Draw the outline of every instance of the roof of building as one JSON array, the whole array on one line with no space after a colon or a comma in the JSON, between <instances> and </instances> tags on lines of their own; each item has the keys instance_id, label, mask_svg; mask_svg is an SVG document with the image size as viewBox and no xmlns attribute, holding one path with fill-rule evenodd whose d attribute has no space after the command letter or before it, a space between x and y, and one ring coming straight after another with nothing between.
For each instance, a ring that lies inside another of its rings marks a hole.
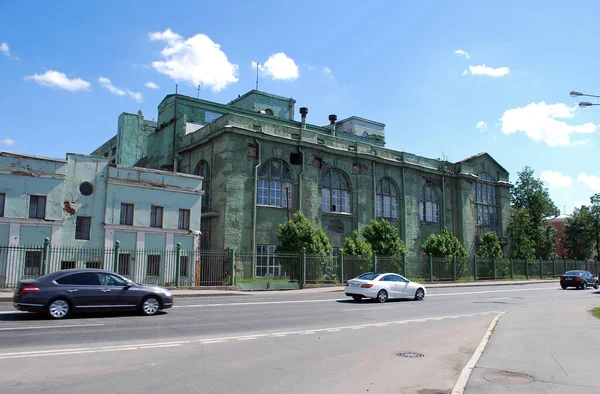
<instances>
[{"instance_id":1,"label":"roof of building","mask_svg":"<svg viewBox=\"0 0 600 394\"><path fill-rule=\"evenodd\" d=\"M468 162L473 160L482 156L486 156L491 160L500 168L505 172L508 173L508 171L500 164L490 155L486 152L482 152L477 154L476 154L458 162L459 163L464 162Z\"/></svg>"},{"instance_id":2,"label":"roof of building","mask_svg":"<svg viewBox=\"0 0 600 394\"><path fill-rule=\"evenodd\" d=\"M380 122L375 121L360 117L356 116L351 116L349 117L344 119L337 122L338 123L342 123L348 121L354 120L358 120L362 121L376 125L383 127L385 127L385 124Z\"/></svg>"},{"instance_id":3,"label":"roof of building","mask_svg":"<svg viewBox=\"0 0 600 394\"><path fill-rule=\"evenodd\" d=\"M0 156L5 157L19 158L40 160L57 162L66 163L66 160L64 159L51 158L47 157L32 155L13 152L5 151L0 151Z\"/></svg>"},{"instance_id":4,"label":"roof of building","mask_svg":"<svg viewBox=\"0 0 600 394\"><path fill-rule=\"evenodd\" d=\"M257 94L268 97L280 100L296 102L293 98L289 97L291 98L276 95L264 92L254 89L250 91L229 102L227 105L231 105L236 102L241 100L253 94Z\"/></svg>"},{"instance_id":5,"label":"roof of building","mask_svg":"<svg viewBox=\"0 0 600 394\"><path fill-rule=\"evenodd\" d=\"M550 222L561 222L573 216L565 214L561 214L557 216L548 217L544 220L546 220Z\"/></svg>"}]
</instances>

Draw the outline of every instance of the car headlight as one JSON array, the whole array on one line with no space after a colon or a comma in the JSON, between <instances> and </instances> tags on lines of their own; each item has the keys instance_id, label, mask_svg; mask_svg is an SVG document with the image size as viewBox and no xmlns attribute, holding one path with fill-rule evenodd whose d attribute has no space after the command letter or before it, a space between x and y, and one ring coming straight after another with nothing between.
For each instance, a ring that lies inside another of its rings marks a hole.
<instances>
[{"instance_id":1,"label":"car headlight","mask_svg":"<svg viewBox=\"0 0 600 394\"><path fill-rule=\"evenodd\" d=\"M168 290L163 290L163 294L168 297L172 297L172 293Z\"/></svg>"}]
</instances>

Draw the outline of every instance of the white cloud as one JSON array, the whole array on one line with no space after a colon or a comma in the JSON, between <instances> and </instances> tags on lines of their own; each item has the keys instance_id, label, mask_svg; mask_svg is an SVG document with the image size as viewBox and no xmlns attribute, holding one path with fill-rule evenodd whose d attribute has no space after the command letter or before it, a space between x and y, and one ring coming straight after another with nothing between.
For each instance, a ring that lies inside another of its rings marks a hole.
<instances>
[{"instance_id":1,"label":"white cloud","mask_svg":"<svg viewBox=\"0 0 600 394\"><path fill-rule=\"evenodd\" d=\"M2 42L1 44L0 42L0 52L11 59L15 60L19 60L10 50L10 49L7 43L6 42Z\"/></svg>"},{"instance_id":2,"label":"white cloud","mask_svg":"<svg viewBox=\"0 0 600 394\"><path fill-rule=\"evenodd\" d=\"M463 73L464 76L470 72L472 76L473 75L484 75L494 77L499 77L507 75L510 71L508 67L501 67L495 68L489 67L484 64L483 65L473 66L469 66L468 70L465 70Z\"/></svg>"},{"instance_id":3,"label":"white cloud","mask_svg":"<svg viewBox=\"0 0 600 394\"><path fill-rule=\"evenodd\" d=\"M555 188L568 187L572 186L572 180L570 176L566 176L558 172L549 170L541 173L540 178L543 182L547 183L551 188Z\"/></svg>"},{"instance_id":4,"label":"white cloud","mask_svg":"<svg viewBox=\"0 0 600 394\"><path fill-rule=\"evenodd\" d=\"M512 109L505 111L501 119L500 118L502 134L514 134L518 132L523 132L530 138L537 142L541 141L552 147L573 145L578 144L586 144L583 140L571 141L571 134L585 134L594 133L597 129L597 125L592 123L588 123L577 125L571 125L559 119L564 119L573 118L578 106L570 107L563 103L551 104L549 105L544 102L536 103L532 102L526 106Z\"/></svg>"},{"instance_id":5,"label":"white cloud","mask_svg":"<svg viewBox=\"0 0 600 394\"><path fill-rule=\"evenodd\" d=\"M580 209L583 206L587 204L578 201L573 203L574 208Z\"/></svg>"},{"instance_id":6,"label":"white cloud","mask_svg":"<svg viewBox=\"0 0 600 394\"><path fill-rule=\"evenodd\" d=\"M488 127L484 121L480 121L476 124L476 128L480 131L486 131Z\"/></svg>"},{"instance_id":7,"label":"white cloud","mask_svg":"<svg viewBox=\"0 0 600 394\"><path fill-rule=\"evenodd\" d=\"M134 92L128 89L122 89L115 87L112 83L110 79L102 76L98 78L98 82L100 83L101 87L116 95L123 96L127 95L134 99L134 100L138 102L142 102L143 98L142 94L138 92Z\"/></svg>"},{"instance_id":8,"label":"white cloud","mask_svg":"<svg viewBox=\"0 0 600 394\"><path fill-rule=\"evenodd\" d=\"M152 82L146 82L145 85L147 88L152 89L160 89L159 86Z\"/></svg>"},{"instance_id":9,"label":"white cloud","mask_svg":"<svg viewBox=\"0 0 600 394\"><path fill-rule=\"evenodd\" d=\"M460 55L460 56L464 56L466 59L470 59L471 57L471 55L467 52L461 49L457 50L455 50L454 53Z\"/></svg>"},{"instance_id":10,"label":"white cloud","mask_svg":"<svg viewBox=\"0 0 600 394\"><path fill-rule=\"evenodd\" d=\"M10 138L8 138L0 140L0 145L12 146L16 142L15 140Z\"/></svg>"},{"instance_id":11,"label":"white cloud","mask_svg":"<svg viewBox=\"0 0 600 394\"><path fill-rule=\"evenodd\" d=\"M207 36L201 33L186 39L168 29L163 32L150 33L150 40L164 41L166 44L161 53L162 60L154 61L151 65L159 72L165 74L177 81L184 81L194 86L200 85L211 87L212 91L217 92L238 81L237 74L238 66L229 62L225 53L220 49L220 45L215 43Z\"/></svg>"},{"instance_id":12,"label":"white cloud","mask_svg":"<svg viewBox=\"0 0 600 394\"><path fill-rule=\"evenodd\" d=\"M74 92L84 90L88 91L91 90L91 84L88 82L79 78L70 79L63 73L53 70L49 70L42 74L36 74L24 77L25 80L32 80L42 86L62 89Z\"/></svg>"},{"instance_id":13,"label":"white cloud","mask_svg":"<svg viewBox=\"0 0 600 394\"><path fill-rule=\"evenodd\" d=\"M264 64L259 64L259 69L262 73L270 76L275 80L294 80L298 78L299 70L295 62L283 52L272 54ZM252 67L256 68L257 64L256 62L252 62Z\"/></svg>"},{"instance_id":14,"label":"white cloud","mask_svg":"<svg viewBox=\"0 0 600 394\"><path fill-rule=\"evenodd\" d=\"M326 66L322 68L323 75L324 73L328 78L333 78L333 76L332 72L329 68L329 67Z\"/></svg>"},{"instance_id":15,"label":"white cloud","mask_svg":"<svg viewBox=\"0 0 600 394\"><path fill-rule=\"evenodd\" d=\"M582 185L588 187L588 188L594 190L592 191L600 192L600 177L599 177L592 175L588 175L584 172L580 173L577 179L579 185Z\"/></svg>"}]
</instances>

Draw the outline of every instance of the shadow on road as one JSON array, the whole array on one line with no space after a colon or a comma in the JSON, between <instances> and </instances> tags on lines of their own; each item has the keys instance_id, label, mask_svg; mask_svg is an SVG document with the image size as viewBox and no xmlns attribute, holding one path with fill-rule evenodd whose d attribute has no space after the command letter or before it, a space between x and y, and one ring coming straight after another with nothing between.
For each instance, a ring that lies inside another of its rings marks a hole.
<instances>
[{"instance_id":1,"label":"shadow on road","mask_svg":"<svg viewBox=\"0 0 600 394\"><path fill-rule=\"evenodd\" d=\"M139 313L133 312L104 312L102 313L74 313L65 319L68 320L82 320L94 318L126 317L135 316L142 318L146 317ZM55 320L50 318L46 315L41 313L15 312L14 313L0 314L0 321L52 321ZM167 315L168 313L164 311L160 311L153 317Z\"/></svg>"},{"instance_id":2,"label":"shadow on road","mask_svg":"<svg viewBox=\"0 0 600 394\"><path fill-rule=\"evenodd\" d=\"M342 300L336 300L337 303L350 304L371 304L376 303L376 304L380 303L376 300L370 299L362 299L358 301L356 301L352 299L346 299ZM389 299L391 300L387 300L385 304L392 303L400 303L414 301L411 299Z\"/></svg>"}]
</instances>

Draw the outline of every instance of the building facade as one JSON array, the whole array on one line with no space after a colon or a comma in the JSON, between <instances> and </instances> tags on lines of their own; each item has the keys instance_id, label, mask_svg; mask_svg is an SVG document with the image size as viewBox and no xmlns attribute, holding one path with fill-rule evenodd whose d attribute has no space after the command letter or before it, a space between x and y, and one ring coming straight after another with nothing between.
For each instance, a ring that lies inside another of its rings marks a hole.
<instances>
[{"instance_id":1,"label":"building facade","mask_svg":"<svg viewBox=\"0 0 600 394\"><path fill-rule=\"evenodd\" d=\"M118 135L95 153L104 155L115 147L115 160L118 165L126 158L136 166L202 176L204 193L201 210L202 248L211 249L231 248L263 255L272 252L277 244L277 227L296 211L301 211L315 224L324 228L334 248L341 248L345 237L367 225L371 219L385 218L398 228L411 256L420 256L422 244L429 235L439 232L444 226L457 235L471 256L475 254L480 235L489 231L497 232L503 246L507 247L507 228L509 216L509 173L487 153L481 153L455 163L422 157L405 152L385 148L385 124L353 116L338 122L336 115L330 115L328 124L320 126L307 123L308 108L299 108L301 121L294 120L296 100L253 90L227 104L222 104L180 95L168 95L159 105L156 129L139 140L148 142L142 149L118 142L123 136L141 132L135 122L120 124Z\"/></svg>"},{"instance_id":2,"label":"building facade","mask_svg":"<svg viewBox=\"0 0 600 394\"><path fill-rule=\"evenodd\" d=\"M103 251L114 247L115 241L119 241L121 250L171 249L179 242L184 249L193 250L199 247L202 185L202 177L109 163L112 158L72 154L67 154L65 160L2 152L0 156L0 246L4 247L0 252L0 278L17 269L11 265L24 265L21 269L28 275L35 276L42 273L42 252L35 249L24 251L25 255L12 259L8 252L24 247L39 247L44 244L44 239L48 238L52 247L72 248L76 250L94 250ZM58 257L54 269L81 267L112 268L109 256L100 252Z\"/></svg>"}]
</instances>

